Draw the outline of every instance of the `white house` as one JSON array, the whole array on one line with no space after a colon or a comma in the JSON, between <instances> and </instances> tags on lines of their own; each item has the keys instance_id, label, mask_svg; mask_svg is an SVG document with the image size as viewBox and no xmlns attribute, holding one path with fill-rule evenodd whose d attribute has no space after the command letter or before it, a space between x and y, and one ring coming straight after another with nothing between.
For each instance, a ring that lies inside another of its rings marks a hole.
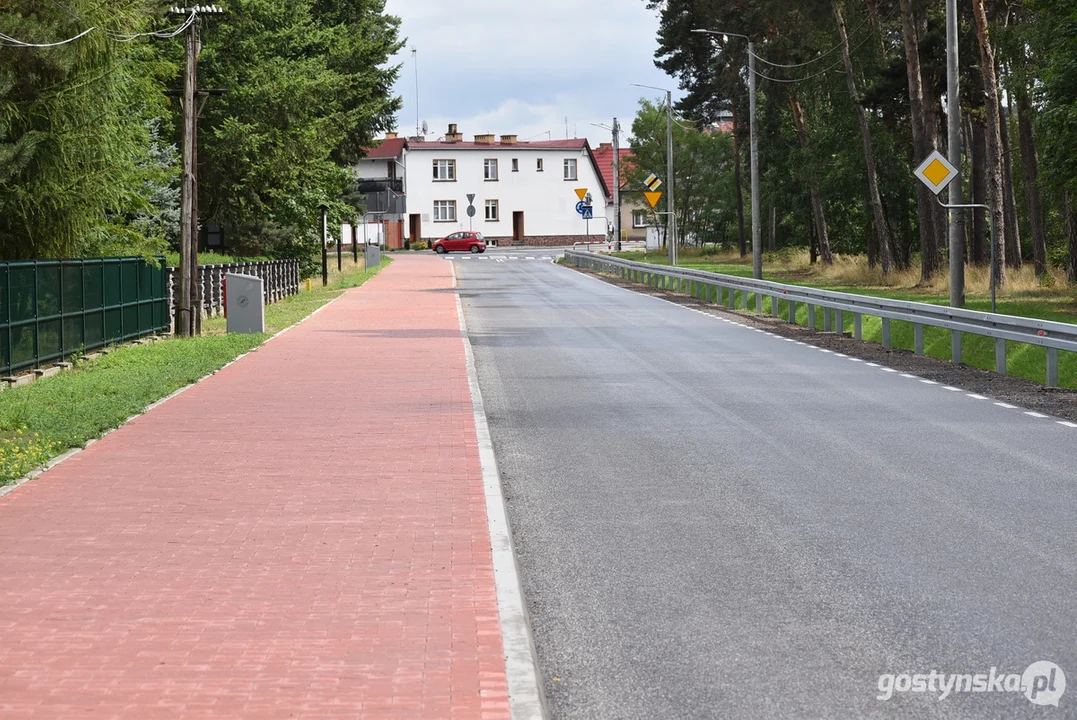
<instances>
[{"instance_id":1,"label":"white house","mask_svg":"<svg viewBox=\"0 0 1077 720\"><path fill-rule=\"evenodd\" d=\"M465 141L452 123L446 136L435 141L409 139L398 149L399 138L388 139L357 168L361 178L385 178L391 172L406 172L403 182L406 194L407 238L431 241L456 231L473 229L501 244L562 245L584 240L605 238L607 227L605 211L610 193L586 138L520 143L515 135L475 135L473 141ZM594 218L588 222L576 210L579 188L591 193ZM474 217L468 217L469 195L473 195Z\"/></svg>"}]
</instances>

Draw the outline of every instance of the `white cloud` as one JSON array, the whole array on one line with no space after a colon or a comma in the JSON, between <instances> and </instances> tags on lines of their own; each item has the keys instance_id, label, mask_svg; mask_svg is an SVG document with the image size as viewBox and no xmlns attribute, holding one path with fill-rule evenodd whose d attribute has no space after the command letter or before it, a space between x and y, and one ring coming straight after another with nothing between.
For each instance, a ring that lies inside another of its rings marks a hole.
<instances>
[{"instance_id":1,"label":"white cloud","mask_svg":"<svg viewBox=\"0 0 1077 720\"><path fill-rule=\"evenodd\" d=\"M427 120L434 138L445 133L448 122L455 122L466 136L486 132L519 135L521 139L549 131L554 139L564 137L567 115L569 136L588 137L593 145L610 139L608 132L589 124L596 121L609 124L614 116L629 127L640 96L655 97L661 93L629 86L634 82L677 89L675 81L653 65L658 20L642 0L541 0L535 3L509 0L387 0L387 12L402 17L402 33L409 43L395 60L403 65L395 90L404 99L398 125L402 132L413 134L416 121L416 80L411 48L417 48L419 120Z\"/></svg>"}]
</instances>

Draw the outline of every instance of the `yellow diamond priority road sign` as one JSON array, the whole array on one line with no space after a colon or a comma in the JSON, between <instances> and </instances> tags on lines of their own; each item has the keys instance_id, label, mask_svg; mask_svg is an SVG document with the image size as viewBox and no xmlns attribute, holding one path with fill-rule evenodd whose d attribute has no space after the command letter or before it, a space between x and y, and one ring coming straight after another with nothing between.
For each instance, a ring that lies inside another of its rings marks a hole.
<instances>
[{"instance_id":1,"label":"yellow diamond priority road sign","mask_svg":"<svg viewBox=\"0 0 1077 720\"><path fill-rule=\"evenodd\" d=\"M936 195L942 192L958 174L956 169L937 149L928 156L915 171L915 175Z\"/></svg>"},{"instance_id":2,"label":"yellow diamond priority road sign","mask_svg":"<svg viewBox=\"0 0 1077 720\"><path fill-rule=\"evenodd\" d=\"M644 184L649 191L653 192L657 191L658 187L662 184L662 180L658 179L656 175L652 173L645 179Z\"/></svg>"}]
</instances>

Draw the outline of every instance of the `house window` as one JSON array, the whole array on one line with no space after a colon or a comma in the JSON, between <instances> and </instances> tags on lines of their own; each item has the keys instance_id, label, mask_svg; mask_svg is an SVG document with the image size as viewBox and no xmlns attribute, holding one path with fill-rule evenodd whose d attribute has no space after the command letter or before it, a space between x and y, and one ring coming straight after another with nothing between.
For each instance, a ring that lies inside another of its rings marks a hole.
<instances>
[{"instance_id":1,"label":"house window","mask_svg":"<svg viewBox=\"0 0 1077 720\"><path fill-rule=\"evenodd\" d=\"M433 160L433 179L436 181L455 181L455 160Z\"/></svg>"},{"instance_id":2,"label":"house window","mask_svg":"<svg viewBox=\"0 0 1077 720\"><path fill-rule=\"evenodd\" d=\"M519 170L519 163L518 158L513 158L511 162L512 168L512 172L518 172Z\"/></svg>"},{"instance_id":3,"label":"house window","mask_svg":"<svg viewBox=\"0 0 1077 720\"><path fill-rule=\"evenodd\" d=\"M396 162L390 159L387 163L387 177L391 179L396 179Z\"/></svg>"},{"instance_id":4,"label":"house window","mask_svg":"<svg viewBox=\"0 0 1077 720\"><path fill-rule=\"evenodd\" d=\"M543 172L543 160L542 158L538 158L536 167L538 172Z\"/></svg>"},{"instance_id":5,"label":"house window","mask_svg":"<svg viewBox=\"0 0 1077 720\"><path fill-rule=\"evenodd\" d=\"M497 159L484 159L484 180L489 181L494 181L498 180L498 163Z\"/></svg>"},{"instance_id":6,"label":"house window","mask_svg":"<svg viewBox=\"0 0 1077 720\"><path fill-rule=\"evenodd\" d=\"M633 227L636 228L648 227L647 218L647 212L643 210L633 211L632 217Z\"/></svg>"},{"instance_id":7,"label":"house window","mask_svg":"<svg viewBox=\"0 0 1077 720\"><path fill-rule=\"evenodd\" d=\"M499 205L498 200L485 200L485 221L499 221Z\"/></svg>"},{"instance_id":8,"label":"house window","mask_svg":"<svg viewBox=\"0 0 1077 720\"><path fill-rule=\"evenodd\" d=\"M564 159L564 180L577 180L577 160L572 158Z\"/></svg>"},{"instance_id":9,"label":"house window","mask_svg":"<svg viewBox=\"0 0 1077 720\"><path fill-rule=\"evenodd\" d=\"M454 222L456 219L456 200L434 200L434 222Z\"/></svg>"}]
</instances>

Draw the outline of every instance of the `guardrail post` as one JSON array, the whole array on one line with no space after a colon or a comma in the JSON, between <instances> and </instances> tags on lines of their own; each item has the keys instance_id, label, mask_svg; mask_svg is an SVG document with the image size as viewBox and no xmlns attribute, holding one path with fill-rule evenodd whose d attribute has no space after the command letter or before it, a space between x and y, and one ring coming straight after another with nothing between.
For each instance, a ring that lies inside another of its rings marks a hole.
<instances>
[{"instance_id":1,"label":"guardrail post","mask_svg":"<svg viewBox=\"0 0 1077 720\"><path fill-rule=\"evenodd\" d=\"M773 317L779 317L779 296L773 295L772 297L771 295L772 303L771 313Z\"/></svg>"},{"instance_id":2,"label":"guardrail post","mask_svg":"<svg viewBox=\"0 0 1077 720\"><path fill-rule=\"evenodd\" d=\"M862 315L859 313L854 313L854 336L856 340L862 340Z\"/></svg>"},{"instance_id":3,"label":"guardrail post","mask_svg":"<svg viewBox=\"0 0 1077 720\"><path fill-rule=\"evenodd\" d=\"M755 297L756 313L761 315L763 312L763 302L762 293L755 293Z\"/></svg>"},{"instance_id":4,"label":"guardrail post","mask_svg":"<svg viewBox=\"0 0 1077 720\"><path fill-rule=\"evenodd\" d=\"M891 348L891 324L889 318L885 317L881 318L882 324L882 343L884 347L888 349Z\"/></svg>"},{"instance_id":5,"label":"guardrail post","mask_svg":"<svg viewBox=\"0 0 1077 720\"><path fill-rule=\"evenodd\" d=\"M1046 383L1047 387L1058 387L1058 348L1047 348L1046 377Z\"/></svg>"},{"instance_id":6,"label":"guardrail post","mask_svg":"<svg viewBox=\"0 0 1077 720\"><path fill-rule=\"evenodd\" d=\"M728 292L728 306L731 310L735 309L735 298L736 292L735 288L731 287L727 288ZM741 293L742 300L742 304L745 304L747 295L745 291L742 290Z\"/></svg>"},{"instance_id":7,"label":"guardrail post","mask_svg":"<svg viewBox=\"0 0 1077 720\"><path fill-rule=\"evenodd\" d=\"M741 292L741 309L747 312L748 306L748 292L743 290Z\"/></svg>"},{"instance_id":8,"label":"guardrail post","mask_svg":"<svg viewBox=\"0 0 1077 720\"><path fill-rule=\"evenodd\" d=\"M823 325L823 332L831 332L832 330L831 323L832 321L830 308L824 307L823 310L823 316L824 320Z\"/></svg>"},{"instance_id":9,"label":"guardrail post","mask_svg":"<svg viewBox=\"0 0 1077 720\"><path fill-rule=\"evenodd\" d=\"M962 335L960 331L952 330L951 333L951 359L954 364L961 364L962 360Z\"/></svg>"},{"instance_id":10,"label":"guardrail post","mask_svg":"<svg viewBox=\"0 0 1077 720\"><path fill-rule=\"evenodd\" d=\"M796 302L793 300L788 300L788 322L796 325Z\"/></svg>"},{"instance_id":11,"label":"guardrail post","mask_svg":"<svg viewBox=\"0 0 1077 720\"><path fill-rule=\"evenodd\" d=\"M816 329L815 310L815 305L808 302L807 307L807 323L808 327L814 331Z\"/></svg>"},{"instance_id":12,"label":"guardrail post","mask_svg":"<svg viewBox=\"0 0 1077 720\"><path fill-rule=\"evenodd\" d=\"M1007 375L1006 348L1006 340L1002 338L996 338L995 343L995 355L996 373L1003 375Z\"/></svg>"},{"instance_id":13,"label":"guardrail post","mask_svg":"<svg viewBox=\"0 0 1077 720\"><path fill-rule=\"evenodd\" d=\"M840 336L844 336L844 317L842 309L836 309L835 312L836 319L835 324L835 332Z\"/></svg>"},{"instance_id":14,"label":"guardrail post","mask_svg":"<svg viewBox=\"0 0 1077 720\"><path fill-rule=\"evenodd\" d=\"M916 355L924 355L924 329L923 325L916 323L918 324L914 324L914 349Z\"/></svg>"}]
</instances>

